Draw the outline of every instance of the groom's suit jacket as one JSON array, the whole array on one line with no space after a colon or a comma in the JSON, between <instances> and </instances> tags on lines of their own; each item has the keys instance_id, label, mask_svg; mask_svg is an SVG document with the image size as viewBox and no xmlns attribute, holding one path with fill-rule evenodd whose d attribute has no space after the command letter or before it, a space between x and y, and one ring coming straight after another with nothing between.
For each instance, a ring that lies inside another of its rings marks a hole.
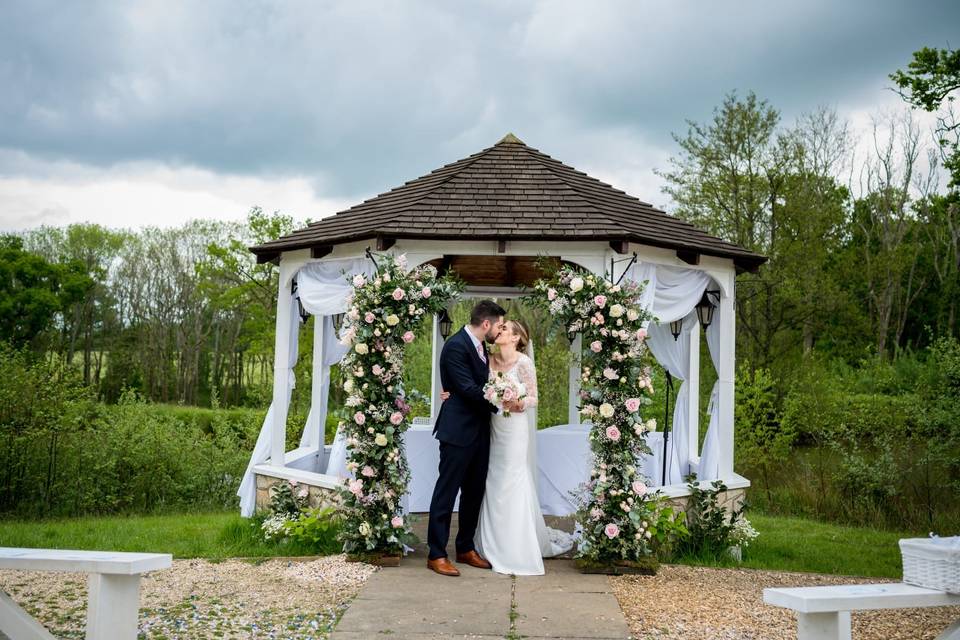
<instances>
[{"instance_id":1,"label":"groom's suit jacket","mask_svg":"<svg viewBox=\"0 0 960 640\"><path fill-rule=\"evenodd\" d=\"M489 355L486 363L481 359L464 327L446 341L440 356L440 372L443 389L451 393L450 397L442 403L434 430L435 437L442 442L460 446L468 446L474 443L478 437L489 437L490 416L498 410L483 397L483 388L489 377Z\"/></svg>"}]
</instances>

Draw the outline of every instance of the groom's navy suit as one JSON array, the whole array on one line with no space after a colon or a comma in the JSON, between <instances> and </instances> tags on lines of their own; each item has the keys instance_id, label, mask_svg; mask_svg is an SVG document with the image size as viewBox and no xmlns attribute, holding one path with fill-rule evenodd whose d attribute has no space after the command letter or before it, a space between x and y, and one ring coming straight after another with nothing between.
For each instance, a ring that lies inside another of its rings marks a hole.
<instances>
[{"instance_id":1,"label":"groom's navy suit","mask_svg":"<svg viewBox=\"0 0 960 640\"><path fill-rule=\"evenodd\" d=\"M441 405L433 433L440 442L439 476L433 494L430 508L428 534L429 559L445 557L453 509L458 490L460 494L459 517L459 529L456 539L457 554L474 550L474 537L485 487L490 446L490 416L498 410L483 397L483 388L488 379L489 369L488 361L482 360L465 327L446 341L440 356L440 371L442 387L452 395Z\"/></svg>"}]
</instances>

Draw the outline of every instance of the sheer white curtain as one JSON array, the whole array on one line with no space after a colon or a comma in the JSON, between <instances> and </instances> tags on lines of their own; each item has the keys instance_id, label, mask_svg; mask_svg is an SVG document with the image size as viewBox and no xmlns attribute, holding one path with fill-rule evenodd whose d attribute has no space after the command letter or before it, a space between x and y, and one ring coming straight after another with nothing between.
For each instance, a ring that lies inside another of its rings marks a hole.
<instances>
[{"instance_id":1,"label":"sheer white curtain","mask_svg":"<svg viewBox=\"0 0 960 640\"><path fill-rule=\"evenodd\" d=\"M340 362L349 349L340 343L332 324L332 315L347 312L347 298L352 291L352 278L359 274L369 278L375 274L376 268L370 259L364 257L308 263L297 274L298 289L305 309L313 315L324 316L324 357L319 369L315 364L315 375L319 375L321 380L321 406L311 408L312 417L307 424L314 424L313 415L320 421L320 429L324 429L328 411L330 367ZM346 459L345 436L338 430L334 438L330 455L324 472L333 469L342 469ZM307 442L309 438L305 428L301 443Z\"/></svg>"},{"instance_id":2,"label":"sheer white curtain","mask_svg":"<svg viewBox=\"0 0 960 640\"><path fill-rule=\"evenodd\" d=\"M241 481L237 494L240 498L241 516L249 517L254 513L256 496L256 485L253 467L266 461L270 454L271 444L271 430L275 406L271 403L258 436L250 461ZM295 382L294 368L298 359L299 330L301 321L301 317L297 310L295 295L291 295L293 310L289 327L289 359L287 368L288 377L286 401L288 406Z\"/></svg>"},{"instance_id":3,"label":"sheer white curtain","mask_svg":"<svg viewBox=\"0 0 960 640\"><path fill-rule=\"evenodd\" d=\"M680 384L674 409L665 463L667 470L667 484L681 483L688 472L691 453L689 449L689 437L690 423L688 399L690 391L686 382L690 372L690 344L689 333L696 319L692 311L713 279L703 271L672 266L638 263L632 267L626 276L638 282L649 281L639 301L640 306L652 312L656 320L647 326L648 334L647 343L653 356ZM683 317L683 329L679 338L675 341L669 327L669 323Z\"/></svg>"},{"instance_id":4,"label":"sheer white curtain","mask_svg":"<svg viewBox=\"0 0 960 640\"><path fill-rule=\"evenodd\" d=\"M703 443L698 474L698 480L713 480L719 478L719 442L717 438L719 415L718 397L719 381L716 381L712 389L708 409L710 415L709 424ZM705 332L710 355L715 370L719 370L720 339L720 313L715 313L712 321Z\"/></svg>"}]
</instances>

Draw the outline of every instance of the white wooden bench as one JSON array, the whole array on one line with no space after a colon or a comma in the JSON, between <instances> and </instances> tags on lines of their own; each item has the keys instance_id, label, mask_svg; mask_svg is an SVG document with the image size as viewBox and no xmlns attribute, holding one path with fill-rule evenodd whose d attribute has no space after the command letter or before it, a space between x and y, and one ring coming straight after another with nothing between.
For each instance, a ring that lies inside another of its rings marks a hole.
<instances>
[{"instance_id":1,"label":"white wooden bench","mask_svg":"<svg viewBox=\"0 0 960 640\"><path fill-rule=\"evenodd\" d=\"M763 589L763 599L765 603L797 611L798 622L798 640L851 640L850 611L862 610L960 605L960 596L901 583ZM939 635L937 640L960 640L960 620Z\"/></svg>"},{"instance_id":2,"label":"white wooden bench","mask_svg":"<svg viewBox=\"0 0 960 640\"><path fill-rule=\"evenodd\" d=\"M52 571L88 573L88 599L86 640L134 640L137 636L140 578L142 573L172 567L172 558L170 554L16 548L0 548L0 568L33 571ZM0 590L0 630L13 640L56 640L49 632L10 598L6 593Z\"/></svg>"}]
</instances>

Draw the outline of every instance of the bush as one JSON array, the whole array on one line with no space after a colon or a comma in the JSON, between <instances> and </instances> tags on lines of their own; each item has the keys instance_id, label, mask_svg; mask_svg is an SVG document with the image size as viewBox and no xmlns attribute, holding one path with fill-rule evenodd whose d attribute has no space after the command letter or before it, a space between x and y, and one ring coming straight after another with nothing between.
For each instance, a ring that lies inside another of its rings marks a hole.
<instances>
[{"instance_id":1,"label":"bush","mask_svg":"<svg viewBox=\"0 0 960 640\"><path fill-rule=\"evenodd\" d=\"M681 540L677 548L678 555L720 561L729 556L731 547L745 547L758 535L744 515L746 504L728 513L719 503L719 494L728 490L721 480L714 481L708 489L701 488L697 483L694 474L686 478L690 492L690 496L686 515L688 535Z\"/></svg>"}]
</instances>

